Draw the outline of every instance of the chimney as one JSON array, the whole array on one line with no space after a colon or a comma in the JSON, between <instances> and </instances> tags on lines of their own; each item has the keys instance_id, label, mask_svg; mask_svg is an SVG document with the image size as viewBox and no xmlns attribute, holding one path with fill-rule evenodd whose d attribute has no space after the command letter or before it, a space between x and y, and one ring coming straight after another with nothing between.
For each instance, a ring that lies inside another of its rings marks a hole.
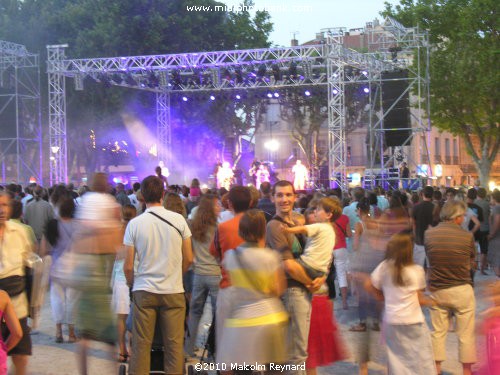
<instances>
[{"instance_id":1,"label":"chimney","mask_svg":"<svg viewBox=\"0 0 500 375\"><path fill-rule=\"evenodd\" d=\"M292 39L291 42L291 46L293 47L298 46L298 40L296 39Z\"/></svg>"}]
</instances>

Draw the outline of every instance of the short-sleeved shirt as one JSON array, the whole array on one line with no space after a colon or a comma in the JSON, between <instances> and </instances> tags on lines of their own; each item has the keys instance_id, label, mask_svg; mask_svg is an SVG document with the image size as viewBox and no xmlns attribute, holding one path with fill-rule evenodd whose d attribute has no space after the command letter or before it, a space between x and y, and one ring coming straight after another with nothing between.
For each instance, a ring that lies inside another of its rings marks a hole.
<instances>
[{"instance_id":1,"label":"short-sleeved shirt","mask_svg":"<svg viewBox=\"0 0 500 375\"><path fill-rule=\"evenodd\" d=\"M425 250L429 261L429 286L431 290L443 289L472 283L470 272L471 264L475 257L475 248L473 235L456 224L452 222L442 222L437 226L429 229L425 232L424 239Z\"/></svg>"},{"instance_id":2,"label":"short-sleeved shirt","mask_svg":"<svg viewBox=\"0 0 500 375\"><path fill-rule=\"evenodd\" d=\"M0 280L12 276L25 276L24 268L25 262L31 254L32 246L27 236L25 229L19 224L8 221L5 224L4 237L1 245L0 260ZM24 292L11 298L14 309L18 319L24 318L28 316L28 302L26 293Z\"/></svg>"},{"instance_id":3,"label":"short-sleeved shirt","mask_svg":"<svg viewBox=\"0 0 500 375\"><path fill-rule=\"evenodd\" d=\"M133 292L140 290L158 294L175 294L184 292L182 280L182 241L192 236L187 223L183 216L168 210L159 205L147 209L144 213L130 221L125 231L124 244L135 248L134 276ZM148 212L153 212L167 220L180 231L181 235L172 227Z\"/></svg>"},{"instance_id":4,"label":"short-sleeved shirt","mask_svg":"<svg viewBox=\"0 0 500 375\"><path fill-rule=\"evenodd\" d=\"M335 250L347 247L346 238L347 229L349 228L350 231L349 220L349 219L347 215L342 214L335 222L333 225L334 231L335 229L336 239L334 249Z\"/></svg>"},{"instance_id":5,"label":"short-sleeved shirt","mask_svg":"<svg viewBox=\"0 0 500 375\"><path fill-rule=\"evenodd\" d=\"M412 217L415 223L415 236L416 234L415 243L418 245L424 245L424 233L433 222L434 204L429 201L422 201L414 207L412 213Z\"/></svg>"},{"instance_id":6,"label":"short-sleeved shirt","mask_svg":"<svg viewBox=\"0 0 500 375\"><path fill-rule=\"evenodd\" d=\"M222 262L224 258L224 253L229 250L234 249L244 242L242 238L238 234L239 224L243 213L239 213L234 217L218 225L218 226L215 232L214 239L210 246L210 253L220 262ZM221 273L222 277L220 283L220 288L226 288L231 286L229 275L221 265Z\"/></svg>"},{"instance_id":7,"label":"short-sleeved shirt","mask_svg":"<svg viewBox=\"0 0 500 375\"><path fill-rule=\"evenodd\" d=\"M304 252L301 257L301 260L314 269L321 272L327 273L330 266L333 254L333 248L335 244L335 233L331 223L315 223L314 224L306 225L307 235L308 236Z\"/></svg>"},{"instance_id":8,"label":"short-sleeved shirt","mask_svg":"<svg viewBox=\"0 0 500 375\"><path fill-rule=\"evenodd\" d=\"M482 221L480 221L480 231L483 232L488 232L489 230L489 219L491 210L490 207L489 202L483 199L478 198L473 202L477 205L482 209Z\"/></svg>"},{"instance_id":9,"label":"short-sleeved shirt","mask_svg":"<svg viewBox=\"0 0 500 375\"><path fill-rule=\"evenodd\" d=\"M424 289L426 285L425 278L425 272L421 266L414 264L403 268L402 274L404 286L395 285L392 272L393 262L385 260L377 266L371 275L371 282L375 288L382 291L384 295L385 311L385 321L390 324L397 325L406 325L424 322L424 316L421 309L418 297L418 291Z\"/></svg>"},{"instance_id":10,"label":"short-sleeved shirt","mask_svg":"<svg viewBox=\"0 0 500 375\"><path fill-rule=\"evenodd\" d=\"M360 219L357 213L357 207L358 203L356 200L349 205L345 207L344 206L343 213L344 215L348 216L351 230L355 231L354 230L356 223L360 221Z\"/></svg>"},{"instance_id":11,"label":"short-sleeved shirt","mask_svg":"<svg viewBox=\"0 0 500 375\"><path fill-rule=\"evenodd\" d=\"M266 234L266 246L274 250L279 252L283 261L294 259L299 257L303 253L303 248L297 237L293 234L285 232L282 227L284 222L276 215L267 225ZM303 284L287 275L288 287L301 287L305 288Z\"/></svg>"}]
</instances>

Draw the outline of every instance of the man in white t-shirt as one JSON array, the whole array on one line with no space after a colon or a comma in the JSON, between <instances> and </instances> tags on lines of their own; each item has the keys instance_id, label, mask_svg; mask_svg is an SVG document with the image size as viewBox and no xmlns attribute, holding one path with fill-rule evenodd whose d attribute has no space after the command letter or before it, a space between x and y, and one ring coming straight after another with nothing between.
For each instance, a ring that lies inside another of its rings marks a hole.
<instances>
[{"instance_id":1,"label":"man in white t-shirt","mask_svg":"<svg viewBox=\"0 0 500 375\"><path fill-rule=\"evenodd\" d=\"M142 181L141 190L147 209L143 214L131 220L126 229L124 237L124 244L127 248L124 270L128 285L133 287L133 301L132 354L128 373L140 375L149 373L151 344L154 336L156 321L159 321L163 340L164 352L164 371L168 374L182 374L184 367L183 342L184 335L185 301L182 277L193 261L191 242L191 233L186 221L181 215L165 209L161 204L164 193L163 181L155 176L149 176Z\"/></svg>"}]
</instances>

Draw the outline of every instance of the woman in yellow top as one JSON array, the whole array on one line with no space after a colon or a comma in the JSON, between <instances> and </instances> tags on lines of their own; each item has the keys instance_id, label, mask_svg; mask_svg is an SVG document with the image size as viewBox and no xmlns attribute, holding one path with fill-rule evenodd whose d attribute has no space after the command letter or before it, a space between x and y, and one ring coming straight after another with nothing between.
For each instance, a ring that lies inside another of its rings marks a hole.
<instances>
[{"instance_id":1,"label":"woman in yellow top","mask_svg":"<svg viewBox=\"0 0 500 375\"><path fill-rule=\"evenodd\" d=\"M241 219L239 226L239 235L245 242L237 248L226 252L223 263L224 268L228 271L232 286L231 291L232 311L229 317L225 321L218 353L218 361L222 371L235 370L234 365L257 364L265 366L255 370L268 370L267 365L271 363L282 364L286 362L286 348L285 339L288 320L287 314L279 298L286 288L286 281L279 254L265 247L265 240L266 220L262 211L253 209L245 212Z\"/></svg>"}]
</instances>

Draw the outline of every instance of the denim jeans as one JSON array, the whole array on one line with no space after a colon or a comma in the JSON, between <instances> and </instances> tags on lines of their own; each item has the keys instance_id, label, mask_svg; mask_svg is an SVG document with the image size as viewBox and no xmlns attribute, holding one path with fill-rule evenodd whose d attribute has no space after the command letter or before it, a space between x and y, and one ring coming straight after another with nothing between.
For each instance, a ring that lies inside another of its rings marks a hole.
<instances>
[{"instance_id":1,"label":"denim jeans","mask_svg":"<svg viewBox=\"0 0 500 375\"><path fill-rule=\"evenodd\" d=\"M187 355L192 356L194 355L194 348L196 341L199 323L202 316L204 308L208 295L210 294L212 308L212 312L216 312L216 305L217 295L219 290L220 276L194 274L188 322L188 330L185 341L185 347L184 349Z\"/></svg>"},{"instance_id":2,"label":"denim jeans","mask_svg":"<svg viewBox=\"0 0 500 375\"><path fill-rule=\"evenodd\" d=\"M284 304L290 317L288 333L289 353L289 364L303 365L307 359L308 354L307 353L309 330L310 329L311 305L312 296L305 288L297 287L288 287L284 295ZM296 373L305 375L305 371L298 370Z\"/></svg>"}]
</instances>

